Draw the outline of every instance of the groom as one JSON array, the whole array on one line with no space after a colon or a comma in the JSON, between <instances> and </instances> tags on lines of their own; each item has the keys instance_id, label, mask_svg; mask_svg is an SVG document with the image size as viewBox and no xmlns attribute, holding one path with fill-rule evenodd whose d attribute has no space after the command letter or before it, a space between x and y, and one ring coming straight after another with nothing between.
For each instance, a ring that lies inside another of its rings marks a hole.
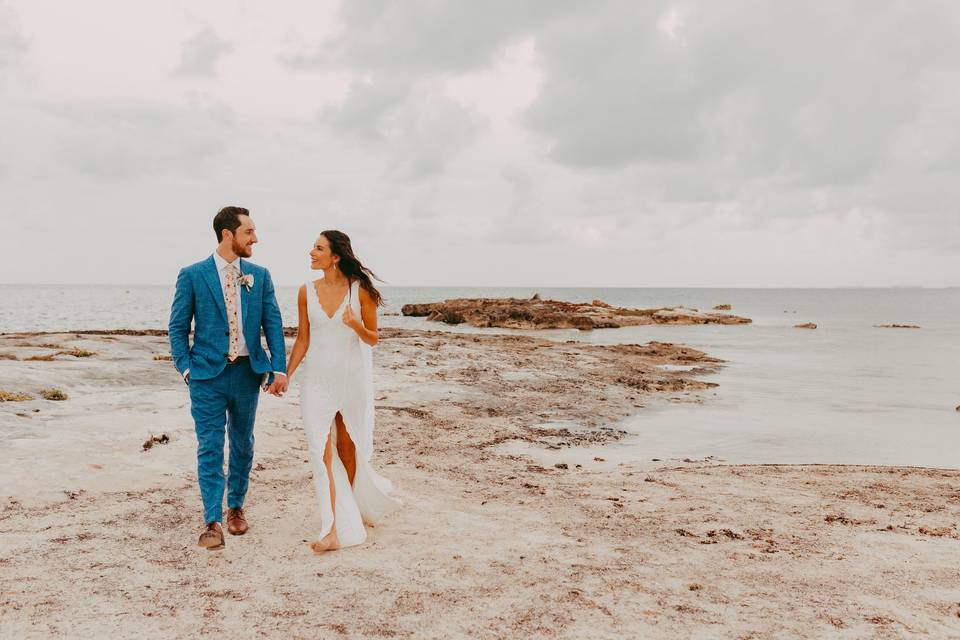
<instances>
[{"instance_id":1,"label":"groom","mask_svg":"<svg viewBox=\"0 0 960 640\"><path fill-rule=\"evenodd\" d=\"M214 217L213 227L219 243L213 256L179 271L169 324L169 337L174 364L188 386L197 439L198 477L204 510L205 530L200 534L199 545L208 549L223 549L225 541L221 526L223 497L226 484L228 532L242 536L248 529L243 508L253 458L254 438L253 431L260 387L275 395L281 395L287 387L285 346L281 317L269 271L248 261L257 240L256 229L246 208L227 206ZM225 433L229 436L229 471L225 480L223 469ZM261 345L261 329L265 335L269 349L269 357ZM193 345L188 342L192 321L194 325Z\"/></svg>"}]
</instances>

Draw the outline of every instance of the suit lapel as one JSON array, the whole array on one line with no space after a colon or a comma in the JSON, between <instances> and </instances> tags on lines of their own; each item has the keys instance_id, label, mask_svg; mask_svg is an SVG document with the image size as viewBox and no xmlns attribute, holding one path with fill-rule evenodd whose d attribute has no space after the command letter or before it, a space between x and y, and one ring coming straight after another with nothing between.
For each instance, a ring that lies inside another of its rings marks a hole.
<instances>
[{"instance_id":1,"label":"suit lapel","mask_svg":"<svg viewBox=\"0 0 960 640\"><path fill-rule=\"evenodd\" d=\"M246 321L248 316L251 297L253 287L251 287L249 292L245 286L240 285L238 288L240 289L241 313L241 319L244 329L246 326ZM241 258L239 261L240 276L246 275L246 266Z\"/></svg>"},{"instance_id":2,"label":"suit lapel","mask_svg":"<svg viewBox=\"0 0 960 640\"><path fill-rule=\"evenodd\" d=\"M203 275L225 322L227 321L227 315L224 297L214 258L211 256L204 264Z\"/></svg>"}]
</instances>

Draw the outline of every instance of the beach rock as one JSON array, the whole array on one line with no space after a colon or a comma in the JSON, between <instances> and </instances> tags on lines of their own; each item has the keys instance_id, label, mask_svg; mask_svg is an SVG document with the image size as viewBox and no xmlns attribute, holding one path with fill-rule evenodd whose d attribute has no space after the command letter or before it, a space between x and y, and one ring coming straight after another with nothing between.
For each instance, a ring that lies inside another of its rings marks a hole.
<instances>
[{"instance_id":1,"label":"beach rock","mask_svg":"<svg viewBox=\"0 0 960 640\"><path fill-rule=\"evenodd\" d=\"M41 390L41 395L44 399L52 401L64 401L69 399L69 397L66 393L59 389L55 388L50 388Z\"/></svg>"},{"instance_id":2,"label":"beach rock","mask_svg":"<svg viewBox=\"0 0 960 640\"><path fill-rule=\"evenodd\" d=\"M729 304L718 304L713 307L714 310L721 311L728 311L732 309L732 306Z\"/></svg>"},{"instance_id":3,"label":"beach rock","mask_svg":"<svg viewBox=\"0 0 960 640\"><path fill-rule=\"evenodd\" d=\"M0 402L21 402L33 400L33 396L20 392L9 392L0 390Z\"/></svg>"},{"instance_id":4,"label":"beach rock","mask_svg":"<svg viewBox=\"0 0 960 640\"><path fill-rule=\"evenodd\" d=\"M61 355L72 356L78 358L84 358L93 356L98 354L94 352L83 349L77 348L72 349L60 351L55 355Z\"/></svg>"},{"instance_id":5,"label":"beach rock","mask_svg":"<svg viewBox=\"0 0 960 640\"><path fill-rule=\"evenodd\" d=\"M591 318L587 317L573 317L570 321L572 326L580 330L586 330L588 331L594 329L596 325Z\"/></svg>"},{"instance_id":6,"label":"beach rock","mask_svg":"<svg viewBox=\"0 0 960 640\"><path fill-rule=\"evenodd\" d=\"M150 449L156 444L168 444L170 440L169 436L164 433L156 437L152 435L142 444L143 451L146 451Z\"/></svg>"},{"instance_id":7,"label":"beach rock","mask_svg":"<svg viewBox=\"0 0 960 640\"><path fill-rule=\"evenodd\" d=\"M796 325L795 324L795 328L806 329L817 329L817 324L810 322L806 323L804 323Z\"/></svg>"},{"instance_id":8,"label":"beach rock","mask_svg":"<svg viewBox=\"0 0 960 640\"><path fill-rule=\"evenodd\" d=\"M707 532L707 537L713 538L722 536L734 540L742 540L744 536L728 528L718 530L711 530Z\"/></svg>"},{"instance_id":9,"label":"beach rock","mask_svg":"<svg viewBox=\"0 0 960 640\"><path fill-rule=\"evenodd\" d=\"M489 299L479 298L448 299L442 302L403 305L402 312L404 316L425 317L429 320L453 325L466 324L476 327L496 327L522 329L572 329L587 330L658 324L694 325L699 324L749 324L750 319L728 314L701 311L683 307L643 309L615 307L598 299L586 304L535 298L530 299L504 298Z\"/></svg>"},{"instance_id":10,"label":"beach rock","mask_svg":"<svg viewBox=\"0 0 960 640\"><path fill-rule=\"evenodd\" d=\"M451 310L443 310L440 315L439 319L440 321L450 325L457 325L465 322L464 316L459 312Z\"/></svg>"}]
</instances>

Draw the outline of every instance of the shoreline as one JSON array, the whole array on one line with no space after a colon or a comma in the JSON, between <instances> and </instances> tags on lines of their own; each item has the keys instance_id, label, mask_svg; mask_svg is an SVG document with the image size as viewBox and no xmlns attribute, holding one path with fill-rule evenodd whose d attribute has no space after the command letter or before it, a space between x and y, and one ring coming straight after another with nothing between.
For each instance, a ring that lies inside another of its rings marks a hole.
<instances>
[{"instance_id":1,"label":"shoreline","mask_svg":"<svg viewBox=\"0 0 960 640\"><path fill-rule=\"evenodd\" d=\"M314 637L590 637L722 635L732 637L894 637L899 633L960 636L960 572L947 561L960 541L960 471L864 465L736 465L703 460L591 460L561 468L500 450L503 443L519 442L538 451L569 451L621 441L625 432L608 427L660 396L693 403L709 390L695 374L657 366L693 358L706 369L720 370L724 363L683 345L599 345L512 335L385 329L375 355L377 414L374 465L395 484L405 508L373 529L363 546L316 557L305 544L319 524L296 397L261 397L256 452L247 504L251 531L215 554L196 547L201 507L195 481L195 446L185 388L170 363L151 359L168 351L160 336L48 334L0 336L0 353L13 352L20 360L0 360L0 389L30 391L54 383L68 392L69 401L0 402L0 418L38 437L0 440L5 462L0 478L0 632L9 637L181 637L219 632ZM56 350L40 344L97 352L90 357L58 356L49 362L22 359ZM151 433L171 438L143 452L142 443Z\"/></svg>"}]
</instances>

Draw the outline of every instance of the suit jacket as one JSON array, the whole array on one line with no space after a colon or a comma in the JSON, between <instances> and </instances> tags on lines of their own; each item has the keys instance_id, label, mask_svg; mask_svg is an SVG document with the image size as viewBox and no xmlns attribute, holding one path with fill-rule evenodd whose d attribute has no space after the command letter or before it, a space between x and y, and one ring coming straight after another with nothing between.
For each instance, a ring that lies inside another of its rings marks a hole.
<instances>
[{"instance_id":1,"label":"suit jacket","mask_svg":"<svg viewBox=\"0 0 960 640\"><path fill-rule=\"evenodd\" d=\"M174 364L181 375L189 368L191 381L215 378L226 367L229 344L229 329L225 302L214 258L210 257L179 271L169 324L169 339ZM250 365L257 374L269 373L286 371L286 357L281 315L276 299L274 286L268 270L248 261L240 259L240 271L242 275L252 274L254 282L250 290L243 286L238 286L242 316L242 332L248 348ZM266 337L269 353L265 352L261 343L261 330ZM192 322L194 326L193 344L188 343Z\"/></svg>"}]
</instances>

